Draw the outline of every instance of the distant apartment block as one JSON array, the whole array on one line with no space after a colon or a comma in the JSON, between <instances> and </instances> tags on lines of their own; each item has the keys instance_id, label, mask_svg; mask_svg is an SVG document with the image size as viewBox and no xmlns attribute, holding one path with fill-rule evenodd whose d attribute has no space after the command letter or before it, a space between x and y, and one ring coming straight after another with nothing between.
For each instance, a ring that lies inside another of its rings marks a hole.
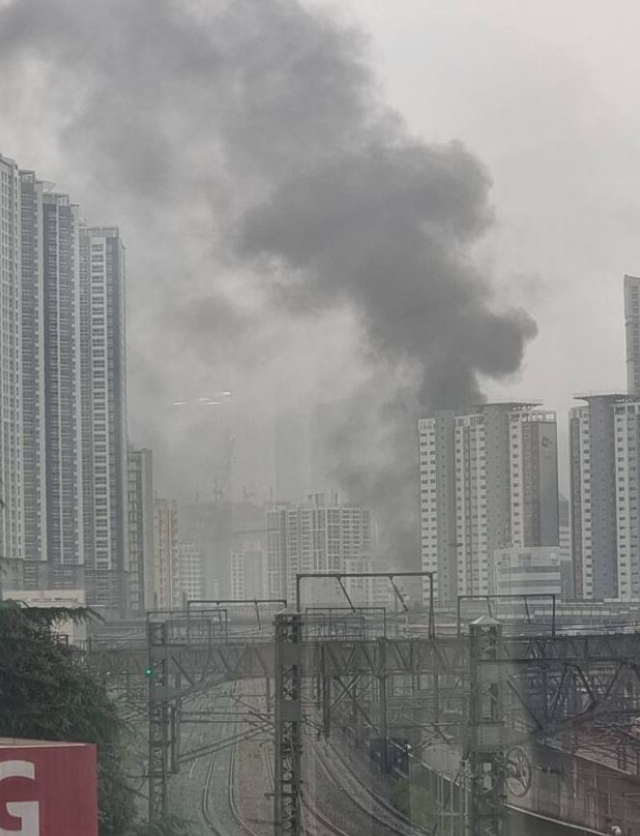
<instances>
[{"instance_id":1,"label":"distant apartment block","mask_svg":"<svg viewBox=\"0 0 640 836\"><path fill-rule=\"evenodd\" d=\"M626 350L627 378L627 390L629 394L640 395L640 277L624 275L624 303Z\"/></svg>"},{"instance_id":2,"label":"distant apartment block","mask_svg":"<svg viewBox=\"0 0 640 836\"><path fill-rule=\"evenodd\" d=\"M562 579L561 560L559 547L531 547L523 548L497 549L494 554L495 580L496 594L503 595L525 596L530 595L555 597L559 600L562 596ZM514 601L514 607L520 605Z\"/></svg>"},{"instance_id":3,"label":"distant apartment block","mask_svg":"<svg viewBox=\"0 0 640 836\"><path fill-rule=\"evenodd\" d=\"M176 501L156 497L154 505L154 609L165 610L180 609L182 604L182 597L180 583L178 545L178 509Z\"/></svg>"},{"instance_id":4,"label":"distant apartment block","mask_svg":"<svg viewBox=\"0 0 640 836\"><path fill-rule=\"evenodd\" d=\"M126 517L127 494L126 365L124 284L125 280L124 248L117 227L81 228L80 241L81 279L81 376L83 443L82 451L84 500L85 576L89 600L107 606L119 606L128 599L128 572Z\"/></svg>"},{"instance_id":5,"label":"distant apartment block","mask_svg":"<svg viewBox=\"0 0 640 836\"><path fill-rule=\"evenodd\" d=\"M295 606L296 573L304 572L344 572L348 561L371 553L373 542L373 523L371 510L342 503L336 493L311 494L305 504L285 504L268 507L266 511L267 555L267 589L270 597L284 597ZM325 603L329 603L325 596L331 596L331 601L343 599L337 582L322 581L306 587L309 593L304 600Z\"/></svg>"},{"instance_id":6,"label":"distant apartment block","mask_svg":"<svg viewBox=\"0 0 640 836\"><path fill-rule=\"evenodd\" d=\"M46 440L46 384L45 363L59 358L46 351L50 320L45 318L44 239L45 223L43 185L33 172L21 171L20 176L21 204L21 299L22 357L21 361L24 510L24 568L20 582L22 588L44 588L48 583L48 528ZM71 240L77 241L77 226L75 217L71 236L61 236L49 227L50 240L47 247L49 257L47 265L48 282L55 281L55 272L51 259L51 251L66 237L67 248ZM77 419L74 414L72 437L77 429ZM46 217L52 221L51 202ZM74 269L74 285L78 267L77 260Z\"/></svg>"},{"instance_id":7,"label":"distant apartment block","mask_svg":"<svg viewBox=\"0 0 640 836\"><path fill-rule=\"evenodd\" d=\"M24 555L24 526L22 442L21 327L22 300L21 295L20 183L18 168L13 161L0 156L0 429L0 554L3 558L6 575L2 580L3 586L13 586L20 577Z\"/></svg>"},{"instance_id":8,"label":"distant apartment block","mask_svg":"<svg viewBox=\"0 0 640 836\"><path fill-rule=\"evenodd\" d=\"M601 395L586 395L580 399L585 403L570 410L570 462L571 484L572 550L575 591L577 598L615 598L618 592L616 488L616 453L614 408L634 399L624 394L605 394Z\"/></svg>"},{"instance_id":9,"label":"distant apartment block","mask_svg":"<svg viewBox=\"0 0 640 836\"><path fill-rule=\"evenodd\" d=\"M44 400L39 406L44 408L45 433L44 438L46 481L46 536L50 586L58 589L82 585L82 567L85 556L83 508L83 472L81 412L80 343L80 284L78 208L70 203L67 195L43 194L43 228L42 232L44 327L41 337L43 353L42 380L37 380L31 392L37 404L37 391L44 391ZM34 462L25 462L25 471L33 482L36 478L29 472ZM25 416L31 404L25 398ZM91 603L99 603L90 596Z\"/></svg>"},{"instance_id":10,"label":"distant apartment block","mask_svg":"<svg viewBox=\"0 0 640 836\"><path fill-rule=\"evenodd\" d=\"M459 594L490 594L495 592L495 550L514 547L558 545L557 423L555 413L540 409L530 402L484 404L471 412L442 411L419 422L419 441L422 569L434 573L436 600L442 603L453 603ZM425 579L422 596L427 599L429 588Z\"/></svg>"},{"instance_id":11,"label":"distant apartment block","mask_svg":"<svg viewBox=\"0 0 640 836\"><path fill-rule=\"evenodd\" d=\"M236 543L232 555L232 598L236 600L269 597L266 581L267 577L266 566L266 555L263 537L247 536L240 543Z\"/></svg>"},{"instance_id":12,"label":"distant apartment block","mask_svg":"<svg viewBox=\"0 0 640 836\"><path fill-rule=\"evenodd\" d=\"M178 582L180 599L179 604L180 608L184 608L189 601L201 600L205 597L204 582L203 552L197 545L189 541L178 543Z\"/></svg>"},{"instance_id":13,"label":"distant apartment block","mask_svg":"<svg viewBox=\"0 0 640 836\"><path fill-rule=\"evenodd\" d=\"M154 503L153 480L153 459L151 450L143 448L138 450L130 448L128 454L128 480L127 484L128 504L128 518L127 522L128 538L129 578L129 607L133 613L142 614L154 608L155 575L154 570Z\"/></svg>"},{"instance_id":14,"label":"distant apartment block","mask_svg":"<svg viewBox=\"0 0 640 836\"><path fill-rule=\"evenodd\" d=\"M128 591L127 526L124 294L124 249L115 228L91 229L81 225L78 207L30 171L20 171L14 162L0 156L0 408L3 430L0 434L0 549L5 561L6 585L18 589L86 589L88 604L112 610L127 608Z\"/></svg>"},{"instance_id":15,"label":"distant apartment block","mask_svg":"<svg viewBox=\"0 0 640 836\"><path fill-rule=\"evenodd\" d=\"M574 588L574 578L572 558L571 526L570 517L570 501L561 494L559 497L559 545L563 583L563 596L565 600L569 600L575 597Z\"/></svg>"},{"instance_id":16,"label":"distant apartment block","mask_svg":"<svg viewBox=\"0 0 640 836\"><path fill-rule=\"evenodd\" d=\"M640 596L640 515L639 511L640 465L640 399L625 394L583 395L585 405L573 408L570 415L572 514L572 542L576 595L583 598L637 600Z\"/></svg>"},{"instance_id":17,"label":"distant apartment block","mask_svg":"<svg viewBox=\"0 0 640 836\"><path fill-rule=\"evenodd\" d=\"M344 580L345 589L351 602L355 605L374 609L401 610L402 606L400 596L409 604L419 602L421 594L415 595L413 602L411 595L406 593L407 583L402 584L404 579L395 579L397 594L388 577L349 577ZM370 555L345 559L345 572L352 575L364 575L372 573L381 573L389 569L385 561L375 558ZM342 606L349 606L349 602L343 597Z\"/></svg>"}]
</instances>

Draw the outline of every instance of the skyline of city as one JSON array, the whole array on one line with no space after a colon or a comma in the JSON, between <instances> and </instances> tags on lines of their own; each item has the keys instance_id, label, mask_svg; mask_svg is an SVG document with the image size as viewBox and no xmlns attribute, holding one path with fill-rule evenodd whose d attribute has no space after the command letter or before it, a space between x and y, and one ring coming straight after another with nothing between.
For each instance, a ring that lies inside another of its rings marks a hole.
<instances>
[{"instance_id":1,"label":"skyline of city","mask_svg":"<svg viewBox=\"0 0 640 836\"><path fill-rule=\"evenodd\" d=\"M610 8L589 0L537 4L355 0L186 0L0 0L0 705L0 832L55 836L501 836L640 835L640 198L638 5L628 0Z\"/></svg>"},{"instance_id":2,"label":"skyline of city","mask_svg":"<svg viewBox=\"0 0 640 836\"><path fill-rule=\"evenodd\" d=\"M12 415L3 447L3 553L10 554L8 588L86 588L89 602L137 611L154 600L177 605L179 593L164 593L148 579L165 564L145 532L149 527L149 475L141 483L139 451L128 450L126 426L126 363L124 249L116 227L88 227L67 195L53 191L32 171L23 171L9 158L1 157L3 199L3 284L12 307L4 306L5 336L3 343L4 414ZM431 461L421 456L422 567L437 572L437 600L448 601L461 591L479 593L494 590L493 551L515 547L558 546L558 444L555 414L514 402L510 407L450 410L420 421L420 436L440 451ZM570 414L571 505L575 522L572 552L575 594L608 598L640 595L634 514L625 516L627 544L616 546L619 514L609 513L607 557L591 544L591 517L597 500L576 487L586 445L596 445L594 433L588 441L589 409L575 407ZM275 434L273 443L284 479L280 489L295 486L299 496L275 496L276 500L301 503L303 481L322 472L308 463L321 452L310 447L308 412L298 441L294 432ZM623 279L629 392L637 391L640 365L640 280L627 274ZM228 551L204 561L202 589L215 583L243 587L244 566L238 552ZM486 438L496 438L485 477L475 472L475 461L484 455L484 419L487 415ZM628 459L635 449L630 417L616 416L616 422L625 421ZM194 541L188 537L176 551L194 564ZM492 498L498 472L504 472L509 490ZM470 497L477 504L472 529L464 522ZM145 492L145 522L131 509ZM436 476L438 503L429 503L435 488L423 489L426 471L430 484ZM612 492L617 484L612 459L605 468ZM452 457L465 462L466 475L462 484ZM636 502L633 486L629 497L617 500L618 506ZM535 436L543 425L553 429L542 439ZM287 445L303 445L287 460ZM135 498L126 475L138 479ZM145 539L155 558L143 557ZM488 528L475 517L489 513ZM228 491L233 491L229 458Z\"/></svg>"}]
</instances>

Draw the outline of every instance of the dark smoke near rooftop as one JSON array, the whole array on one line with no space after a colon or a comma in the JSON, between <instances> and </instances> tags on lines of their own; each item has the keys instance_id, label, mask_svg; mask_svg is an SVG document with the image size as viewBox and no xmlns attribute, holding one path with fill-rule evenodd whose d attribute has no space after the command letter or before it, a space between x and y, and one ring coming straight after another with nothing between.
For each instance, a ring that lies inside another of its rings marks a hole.
<instances>
[{"instance_id":1,"label":"dark smoke near rooftop","mask_svg":"<svg viewBox=\"0 0 640 836\"><path fill-rule=\"evenodd\" d=\"M234 390L249 392L239 409L258 414L275 379L287 406L309 399L312 386L340 379L334 396L345 404L341 419L327 428L328 472L338 477L353 499L385 508L393 553L407 562L418 546L407 532L417 501L414 436L416 416L430 408L481 401L478 375L501 378L518 370L526 341L535 335L535 324L522 310L497 311L491 285L470 262L470 249L492 223L487 170L460 144L430 145L411 136L398 115L379 101L375 79L366 61L366 40L355 28L294 0L237 0L205 3L150 0L16 0L0 8L0 76L20 100L20 78L38 79L42 94L29 118L41 120L59 154L72 161L73 176L60 166L61 188L72 190L94 219L121 222L129 251L129 318L131 414L160 457L167 441L159 402L189 379L195 389L222 368L230 369ZM38 170L42 164L4 146L3 152Z\"/></svg>"}]
</instances>

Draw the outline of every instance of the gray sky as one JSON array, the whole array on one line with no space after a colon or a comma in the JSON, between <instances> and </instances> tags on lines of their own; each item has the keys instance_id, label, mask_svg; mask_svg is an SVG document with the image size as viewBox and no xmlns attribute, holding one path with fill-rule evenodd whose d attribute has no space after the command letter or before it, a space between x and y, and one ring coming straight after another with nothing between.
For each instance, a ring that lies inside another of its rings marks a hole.
<instances>
[{"instance_id":1,"label":"gray sky","mask_svg":"<svg viewBox=\"0 0 640 836\"><path fill-rule=\"evenodd\" d=\"M507 0L439 0L435 2L352 0L352 13L367 24L386 98L403 113L415 132L432 138L459 137L488 165L494 184L491 196L499 221L484 243L483 253L504 283L504 292L533 312L540 334L528 348L520 380L513 383L513 391L538 397L558 411L563 434L572 393L626 386L621 276L640 272L640 99L637 94L640 60L637 42L640 14L637 2L572 0L520 3ZM506 389L489 382L488 392L501 396Z\"/></svg>"},{"instance_id":2,"label":"gray sky","mask_svg":"<svg viewBox=\"0 0 640 836\"><path fill-rule=\"evenodd\" d=\"M272 460L270 421L276 409L335 398L350 402L351 428L366 424L372 444L337 435L346 482L362 488L364 467L379 473L363 490L366 497L388 482L384 450L394 450L407 415L412 422L416 405L371 422L370 413L398 396L404 404L414 391L451 402L444 378L456 381L457 391L473 397L472 375L490 372L482 387L490 397L531 396L558 410L562 437L573 392L625 386L621 275L640 270L638 190L640 107L635 89L640 59L634 40L640 17L634 3L556 2L365 0L312 4L329 17L301 15L290 0L183 1L184 18L160 0L0 0L11 14L0 19L0 151L71 193L94 223L120 222L129 251L130 416L134 437L162 452L166 490L187 490L213 435L235 429L234 463L241 481L265 489ZM234 390L233 415L205 418L174 415L170 401L208 393L204 390ZM511 374L533 329L516 309L526 309L537 322L538 335L527 348L520 373ZM488 195L497 222L488 226L486 170L494 183ZM479 162L462 150L432 147L457 138ZM428 247L414 249L421 224L429 231ZM414 279L423 270L433 277L425 291ZM423 310L431 319L422 334L415 328ZM368 207L361 224L353 224L358 204ZM368 43L344 28L345 23L368 35ZM344 220L322 209L344 206ZM316 229L331 245L318 249ZM395 211L370 212L376 202ZM397 299L407 299L405 321ZM189 462L181 478L174 465Z\"/></svg>"}]
</instances>

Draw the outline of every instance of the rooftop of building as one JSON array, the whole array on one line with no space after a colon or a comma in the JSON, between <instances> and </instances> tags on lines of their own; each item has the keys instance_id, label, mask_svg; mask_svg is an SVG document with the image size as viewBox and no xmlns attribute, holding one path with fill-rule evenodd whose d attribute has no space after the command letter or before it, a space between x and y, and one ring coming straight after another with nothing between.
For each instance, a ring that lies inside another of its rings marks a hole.
<instances>
[{"instance_id":1,"label":"rooftop of building","mask_svg":"<svg viewBox=\"0 0 640 836\"><path fill-rule=\"evenodd\" d=\"M473 404L467 407L461 406L456 408L444 409L437 409L430 415L422 416L420 420L425 421L435 418L438 414L451 413L457 417L471 416L481 414L489 408L497 408L511 412L515 411L530 412L535 410L542 405L543 401L537 398L529 399L518 399L499 401L493 401L482 403ZM550 412L548 409L544 412Z\"/></svg>"},{"instance_id":2,"label":"rooftop of building","mask_svg":"<svg viewBox=\"0 0 640 836\"><path fill-rule=\"evenodd\" d=\"M640 401L640 395L617 391L617 390L605 390L601 391L594 391L574 394L574 399L587 401L599 399L602 400L609 400L613 402L627 402Z\"/></svg>"}]
</instances>

